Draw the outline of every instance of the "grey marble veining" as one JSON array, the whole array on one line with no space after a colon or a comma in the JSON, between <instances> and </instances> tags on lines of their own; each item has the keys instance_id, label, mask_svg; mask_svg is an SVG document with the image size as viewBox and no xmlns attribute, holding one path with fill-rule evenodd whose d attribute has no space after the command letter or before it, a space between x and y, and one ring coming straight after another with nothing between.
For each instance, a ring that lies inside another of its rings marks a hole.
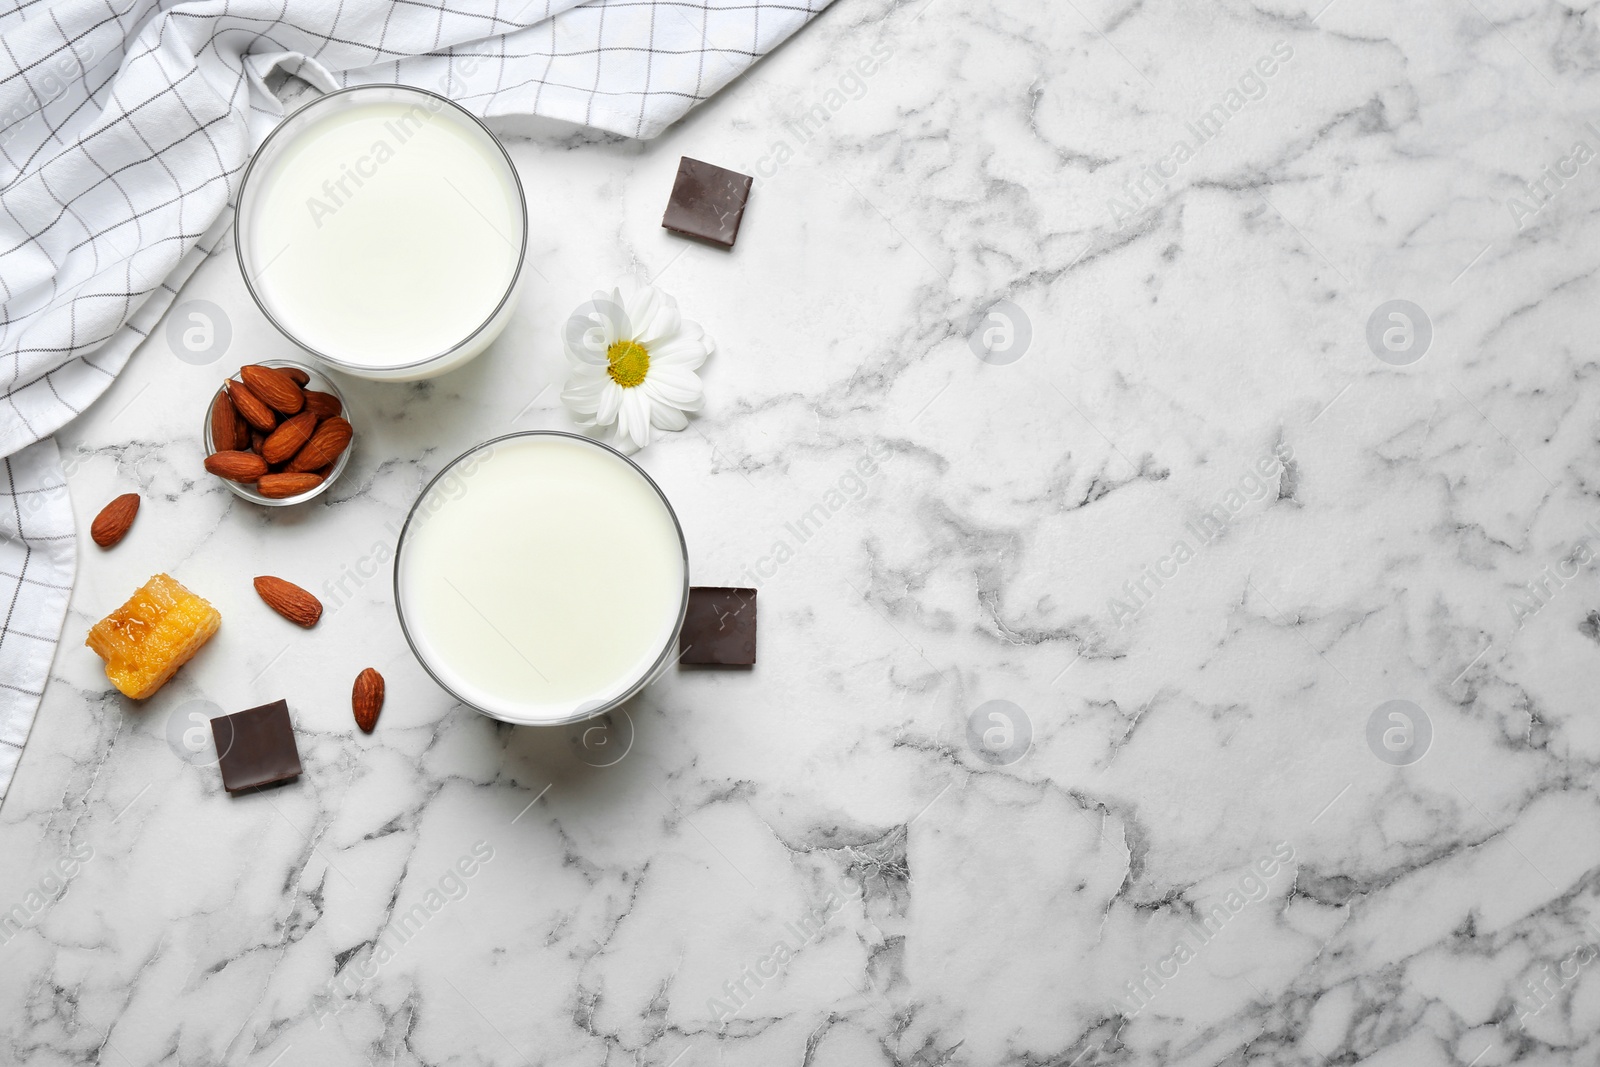
<instances>
[{"instance_id":1,"label":"grey marble veining","mask_svg":"<svg viewBox=\"0 0 1600 1067\"><path fill-rule=\"evenodd\" d=\"M535 218L530 279L506 336L465 370L414 387L347 382L359 447L341 483L304 511L254 510L198 470L204 399L238 362L294 354L251 305L230 254L206 263L179 300L209 300L231 318L231 349L210 365L180 362L159 329L105 399L61 436L85 540L80 580L52 682L0 820L0 909L0 1011L0 1061L33 1064L1067 1065L1590 1064L1600 1055L1600 764L1595 262L1600 258L1600 36L1591 5L1475 1L843 4L652 144L506 124ZM394 619L387 561L406 508L429 475L470 444L513 428L562 427L560 323L595 288L627 277L655 280L716 338L702 416L639 455L683 518L696 582L760 584L761 660L751 673L671 673L601 732L504 728L450 702L409 655ZM212 645L142 708L117 698L80 635L159 569L212 598L225 620ZM295 710L307 773L289 787L229 799L187 716L280 697ZM733 254L682 242L658 226L680 154L744 170L759 179ZM250 589L254 573L283 574L325 597L327 617L305 634L265 611ZM87 543L87 517L130 488L146 500L133 534L111 554ZM372 737L353 728L348 688L365 665L388 677L389 702Z\"/></svg>"}]
</instances>

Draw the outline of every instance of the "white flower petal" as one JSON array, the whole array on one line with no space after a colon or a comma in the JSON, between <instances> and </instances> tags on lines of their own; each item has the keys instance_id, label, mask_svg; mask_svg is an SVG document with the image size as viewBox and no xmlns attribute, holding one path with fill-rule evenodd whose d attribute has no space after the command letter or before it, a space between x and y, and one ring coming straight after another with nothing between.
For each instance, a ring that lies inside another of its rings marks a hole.
<instances>
[{"instance_id":1,"label":"white flower petal","mask_svg":"<svg viewBox=\"0 0 1600 1067\"><path fill-rule=\"evenodd\" d=\"M634 324L628 313L625 299L620 289L614 289L599 302L598 320L604 325L605 344L607 348L619 340L631 339L634 333Z\"/></svg>"},{"instance_id":2,"label":"white flower petal","mask_svg":"<svg viewBox=\"0 0 1600 1067\"><path fill-rule=\"evenodd\" d=\"M626 436L640 449L650 442L651 431L650 406L649 401L638 388L621 391L624 393L618 418L617 429L619 436Z\"/></svg>"},{"instance_id":3,"label":"white flower petal","mask_svg":"<svg viewBox=\"0 0 1600 1067\"><path fill-rule=\"evenodd\" d=\"M671 367L654 369L641 388L647 388L652 399L676 407L696 410L703 397L702 383L693 372Z\"/></svg>"},{"instance_id":4,"label":"white flower petal","mask_svg":"<svg viewBox=\"0 0 1600 1067\"><path fill-rule=\"evenodd\" d=\"M593 381L572 381L562 390L561 399L571 412L580 416L593 416L599 409L604 388L606 382L602 379Z\"/></svg>"},{"instance_id":5,"label":"white flower petal","mask_svg":"<svg viewBox=\"0 0 1600 1067\"><path fill-rule=\"evenodd\" d=\"M667 343L650 348L652 366L675 366L690 370L699 369L709 354L709 350L702 339L685 338L681 335Z\"/></svg>"},{"instance_id":6,"label":"white flower petal","mask_svg":"<svg viewBox=\"0 0 1600 1067\"><path fill-rule=\"evenodd\" d=\"M595 424L601 426L609 426L617 420L619 411L622 405L624 389L609 380L603 385L599 404L595 414Z\"/></svg>"},{"instance_id":7,"label":"white flower petal","mask_svg":"<svg viewBox=\"0 0 1600 1067\"><path fill-rule=\"evenodd\" d=\"M657 428L664 431L680 431L687 427L687 417L683 412L669 405L652 403L650 417L653 425Z\"/></svg>"},{"instance_id":8,"label":"white flower petal","mask_svg":"<svg viewBox=\"0 0 1600 1067\"><path fill-rule=\"evenodd\" d=\"M647 325L654 319L663 302L663 294L653 287L644 286L624 296L618 292L627 321L628 337L632 339L638 339Z\"/></svg>"},{"instance_id":9,"label":"white flower petal","mask_svg":"<svg viewBox=\"0 0 1600 1067\"><path fill-rule=\"evenodd\" d=\"M670 303L661 302L651 319L637 326L636 332L639 342L648 346L669 342L679 334L681 327L681 316L677 308Z\"/></svg>"},{"instance_id":10,"label":"white flower petal","mask_svg":"<svg viewBox=\"0 0 1600 1067\"><path fill-rule=\"evenodd\" d=\"M649 378L665 385L671 385L677 388L698 392L701 387L701 379L697 372L685 366L668 364L670 365L652 366Z\"/></svg>"},{"instance_id":11,"label":"white flower petal","mask_svg":"<svg viewBox=\"0 0 1600 1067\"><path fill-rule=\"evenodd\" d=\"M600 396L606 383L604 379L570 381L561 393L563 400L572 399L593 400Z\"/></svg>"},{"instance_id":12,"label":"white flower petal","mask_svg":"<svg viewBox=\"0 0 1600 1067\"><path fill-rule=\"evenodd\" d=\"M585 332L589 327L587 318L580 314L573 314L564 325L562 331L563 348L570 360L576 360L580 357Z\"/></svg>"}]
</instances>

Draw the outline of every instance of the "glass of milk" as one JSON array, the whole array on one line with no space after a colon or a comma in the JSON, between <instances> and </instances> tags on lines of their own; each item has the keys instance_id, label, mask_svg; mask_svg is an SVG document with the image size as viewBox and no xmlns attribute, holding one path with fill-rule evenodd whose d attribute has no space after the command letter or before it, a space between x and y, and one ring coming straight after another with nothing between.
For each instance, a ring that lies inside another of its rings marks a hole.
<instances>
[{"instance_id":1,"label":"glass of milk","mask_svg":"<svg viewBox=\"0 0 1600 1067\"><path fill-rule=\"evenodd\" d=\"M283 121L258 149L243 178L236 222L236 249L246 284L262 311L285 335L332 368L374 380L413 380L441 374L463 364L489 345L510 318L527 245L528 213L518 176L502 145L480 121L443 97L408 86L373 85L349 88L320 97Z\"/></svg>"},{"instance_id":2,"label":"glass of milk","mask_svg":"<svg viewBox=\"0 0 1600 1067\"><path fill-rule=\"evenodd\" d=\"M529 431L492 439L452 461L424 488L401 529L394 567L395 600L402 630L419 661L440 685L462 702L502 721L532 726L569 723L607 712L639 692L675 660L690 587L682 527L660 488L630 459L596 440L558 431Z\"/></svg>"}]
</instances>

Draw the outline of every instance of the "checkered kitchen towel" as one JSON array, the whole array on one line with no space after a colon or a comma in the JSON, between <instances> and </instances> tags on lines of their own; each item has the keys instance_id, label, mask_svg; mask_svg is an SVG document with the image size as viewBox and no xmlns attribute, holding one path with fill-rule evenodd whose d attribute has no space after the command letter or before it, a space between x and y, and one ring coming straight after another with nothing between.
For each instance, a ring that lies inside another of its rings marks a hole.
<instances>
[{"instance_id":1,"label":"checkered kitchen towel","mask_svg":"<svg viewBox=\"0 0 1600 1067\"><path fill-rule=\"evenodd\" d=\"M75 541L71 508L54 440L46 439L0 461L0 799L4 796L29 732L63 624L74 575Z\"/></svg>"},{"instance_id":2,"label":"checkered kitchen towel","mask_svg":"<svg viewBox=\"0 0 1600 1067\"><path fill-rule=\"evenodd\" d=\"M43 441L103 393L200 259L230 225L229 207L249 154L283 112L266 79L278 70L327 90L358 83L400 82L440 91L482 116L534 114L640 138L653 137L803 25L829 0L308 0L0 0L0 65L0 457L13 456L13 470L0 481L0 502L34 501L28 521L0 520L0 601L7 613L0 650L0 749L22 742L28 731L51 657L18 645L58 634L72 576L72 554L56 539L73 528L54 445ZM0 751L0 798L14 763Z\"/></svg>"}]
</instances>

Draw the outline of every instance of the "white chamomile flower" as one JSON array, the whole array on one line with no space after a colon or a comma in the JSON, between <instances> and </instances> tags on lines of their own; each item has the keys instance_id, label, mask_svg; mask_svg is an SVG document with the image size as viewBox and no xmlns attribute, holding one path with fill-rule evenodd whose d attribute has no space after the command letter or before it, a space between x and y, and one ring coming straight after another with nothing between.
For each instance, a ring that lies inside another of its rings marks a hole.
<instances>
[{"instance_id":1,"label":"white chamomile flower","mask_svg":"<svg viewBox=\"0 0 1600 1067\"><path fill-rule=\"evenodd\" d=\"M655 431L678 431L687 427L686 413L700 410L704 390L696 372L715 347L698 324L681 318L674 298L648 285L625 295L621 289L595 293L593 299L575 311L566 324L565 343L571 373L561 398L580 426L614 429L610 444L629 454L649 444Z\"/></svg>"}]
</instances>

